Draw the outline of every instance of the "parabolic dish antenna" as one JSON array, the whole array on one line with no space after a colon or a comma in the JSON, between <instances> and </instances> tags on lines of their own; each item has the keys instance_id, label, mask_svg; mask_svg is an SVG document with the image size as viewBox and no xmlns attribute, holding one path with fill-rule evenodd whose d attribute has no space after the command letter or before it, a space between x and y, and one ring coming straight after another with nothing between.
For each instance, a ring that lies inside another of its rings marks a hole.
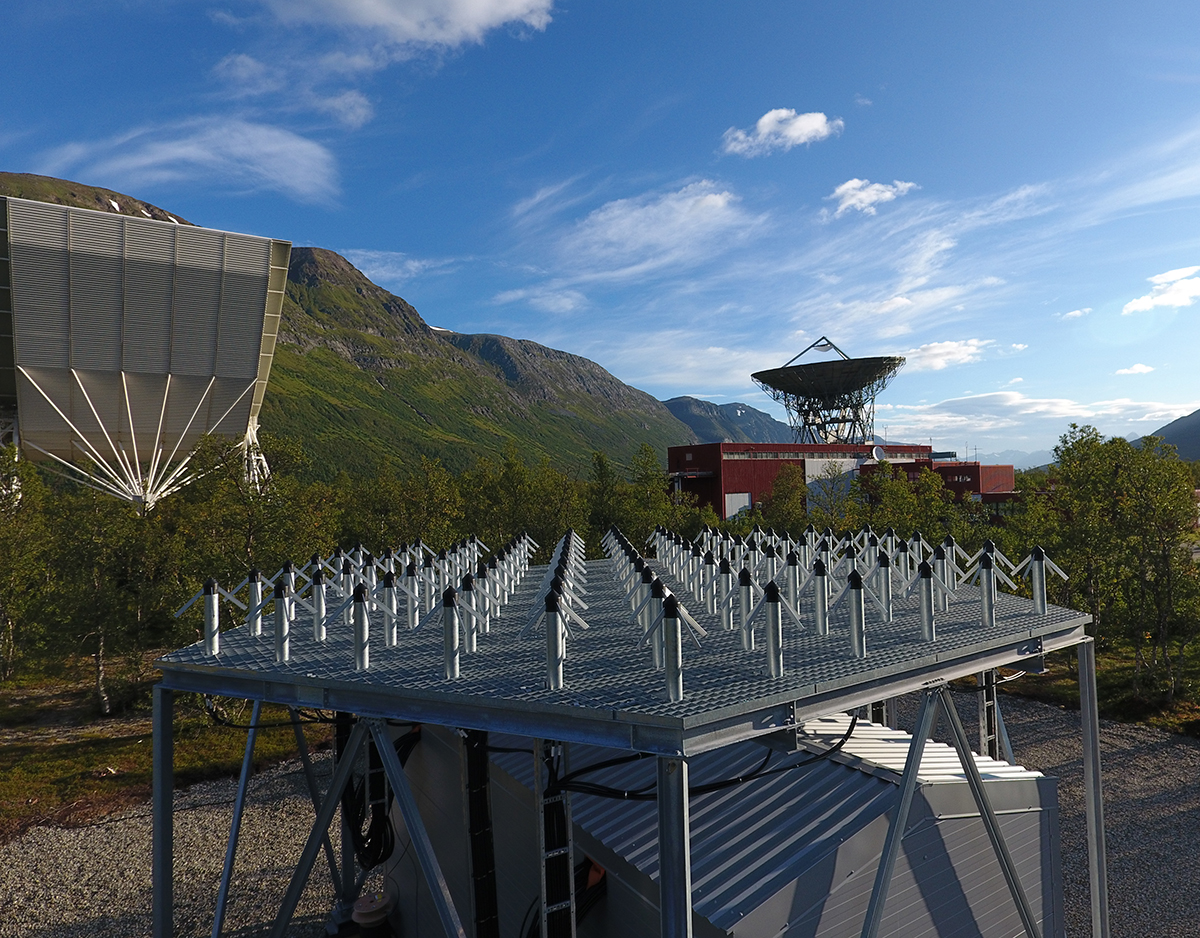
<instances>
[{"instance_id":1,"label":"parabolic dish antenna","mask_svg":"<svg viewBox=\"0 0 1200 938\"><path fill-rule=\"evenodd\" d=\"M256 451L257 419L267 384L278 330L291 247L289 242L13 198L0 198L0 415L25 458L51 462L84 483L148 508L189 481L188 458L198 440L207 433L243 443L249 455Z\"/></svg>"},{"instance_id":2,"label":"parabolic dish antenna","mask_svg":"<svg viewBox=\"0 0 1200 938\"><path fill-rule=\"evenodd\" d=\"M904 364L905 359L898 356L851 358L827 338L823 336L783 366L751 374L752 379L775 400L785 406L798 443L833 444L861 444L874 441L874 398L881 392ZM810 351L835 351L841 358L797 364L797 360Z\"/></svg>"}]
</instances>

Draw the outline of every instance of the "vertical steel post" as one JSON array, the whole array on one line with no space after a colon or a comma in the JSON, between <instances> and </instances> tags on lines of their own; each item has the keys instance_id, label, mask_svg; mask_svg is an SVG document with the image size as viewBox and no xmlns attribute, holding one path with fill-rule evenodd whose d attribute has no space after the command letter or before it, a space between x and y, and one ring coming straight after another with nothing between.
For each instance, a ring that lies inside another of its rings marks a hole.
<instances>
[{"instance_id":1,"label":"vertical steel post","mask_svg":"<svg viewBox=\"0 0 1200 938\"><path fill-rule=\"evenodd\" d=\"M752 623L750 621L750 614L753 608L752 585L752 576L749 567L743 567L738 575L740 611L740 625L742 645L744 650L751 651L755 649L755 641Z\"/></svg>"},{"instance_id":2,"label":"vertical steel post","mask_svg":"<svg viewBox=\"0 0 1200 938\"><path fill-rule=\"evenodd\" d=\"M263 600L261 574L257 569L251 569L248 576L248 606L249 614L248 623L251 637L259 637L262 633L262 624L261 605Z\"/></svg>"},{"instance_id":3,"label":"vertical steel post","mask_svg":"<svg viewBox=\"0 0 1200 938\"><path fill-rule=\"evenodd\" d=\"M215 579L211 578L205 582L203 589L204 615L204 649L207 656L214 657L219 654L219 595L217 591L217 583Z\"/></svg>"},{"instance_id":4,"label":"vertical steel post","mask_svg":"<svg viewBox=\"0 0 1200 938\"><path fill-rule=\"evenodd\" d=\"M651 584L651 598L648 604L647 628L658 619L663 610L663 606L666 593L665 587L660 578L656 577ZM662 669L664 665L663 660L663 644L660 631L658 635L651 635L650 644L653 650L653 662L656 670Z\"/></svg>"},{"instance_id":5,"label":"vertical steel post","mask_svg":"<svg viewBox=\"0 0 1200 938\"><path fill-rule=\"evenodd\" d=\"M663 606L663 619L661 625L664 653L664 667L668 699L674 702L683 700L682 640L678 601L674 595L666 597Z\"/></svg>"},{"instance_id":6,"label":"vertical steel post","mask_svg":"<svg viewBox=\"0 0 1200 938\"><path fill-rule=\"evenodd\" d=\"M936 641L935 596L933 571L928 562L923 559L918 566L919 585L919 600L922 640L928 642Z\"/></svg>"},{"instance_id":7,"label":"vertical steel post","mask_svg":"<svg viewBox=\"0 0 1200 938\"><path fill-rule=\"evenodd\" d=\"M152 745L153 749L152 866L152 931L154 938L173 938L173 801L174 779L173 750L173 691L156 684L153 688L153 704Z\"/></svg>"},{"instance_id":8,"label":"vertical steel post","mask_svg":"<svg viewBox=\"0 0 1200 938\"><path fill-rule=\"evenodd\" d=\"M317 568L313 575L311 583L312 587L311 596L313 611L313 637L316 642L324 642L326 638L326 628L325 624L326 610L326 592L324 575L321 569Z\"/></svg>"},{"instance_id":9,"label":"vertical steel post","mask_svg":"<svg viewBox=\"0 0 1200 938\"><path fill-rule=\"evenodd\" d=\"M863 584L861 576L856 569L852 568L848 576L848 588L846 599L849 606L850 634L852 652L856 658L865 658L867 654Z\"/></svg>"},{"instance_id":10,"label":"vertical steel post","mask_svg":"<svg viewBox=\"0 0 1200 938\"><path fill-rule=\"evenodd\" d=\"M280 577L274 588L274 647L276 663L285 663L289 661L290 655L290 620L287 597L287 586L284 578Z\"/></svg>"},{"instance_id":11,"label":"vertical steel post","mask_svg":"<svg viewBox=\"0 0 1200 938\"><path fill-rule=\"evenodd\" d=\"M733 577L732 566L728 558L723 558L720 563L718 572L719 584L718 601L720 605L721 622L723 630L733 630L735 626L733 612L730 597L733 590Z\"/></svg>"},{"instance_id":12,"label":"vertical steel post","mask_svg":"<svg viewBox=\"0 0 1200 938\"><path fill-rule=\"evenodd\" d=\"M981 627L988 629L993 628L995 623L996 581L992 557L985 553L980 557L979 570L980 607Z\"/></svg>"},{"instance_id":13,"label":"vertical steel post","mask_svg":"<svg viewBox=\"0 0 1200 938\"><path fill-rule=\"evenodd\" d=\"M385 646L390 647L396 647L398 639L398 599L394 572L390 570L385 570L382 582L384 599L383 604L383 611L385 638Z\"/></svg>"},{"instance_id":14,"label":"vertical steel post","mask_svg":"<svg viewBox=\"0 0 1200 938\"><path fill-rule=\"evenodd\" d=\"M879 553L877 560L878 566L878 573L879 599L884 608L884 620L890 624L893 620L893 588L891 570L891 564L886 553Z\"/></svg>"},{"instance_id":15,"label":"vertical steel post","mask_svg":"<svg viewBox=\"0 0 1200 938\"><path fill-rule=\"evenodd\" d=\"M770 677L775 678L784 676L782 625L779 588L774 581L769 581L765 589L766 638L767 666L766 670Z\"/></svg>"},{"instance_id":16,"label":"vertical steel post","mask_svg":"<svg viewBox=\"0 0 1200 938\"><path fill-rule=\"evenodd\" d=\"M419 620L419 602L421 586L421 582L418 576L416 562L412 561L407 565L405 573L407 589L406 594L406 621L407 627L410 631L416 628Z\"/></svg>"},{"instance_id":17,"label":"vertical steel post","mask_svg":"<svg viewBox=\"0 0 1200 938\"><path fill-rule=\"evenodd\" d=\"M559 606L560 599L558 594L551 590L545 596L544 615L546 634L546 686L552 690L562 689L564 682L564 666L565 656L563 628Z\"/></svg>"},{"instance_id":18,"label":"vertical steel post","mask_svg":"<svg viewBox=\"0 0 1200 938\"><path fill-rule=\"evenodd\" d=\"M262 700L255 700L253 705L244 758L234 805L226 854L219 887L212 931L212 938L220 938L226 911L229 889L237 850L241 824L250 777L253 769L253 757L258 725L261 713Z\"/></svg>"},{"instance_id":19,"label":"vertical steel post","mask_svg":"<svg viewBox=\"0 0 1200 938\"><path fill-rule=\"evenodd\" d=\"M814 603L814 612L817 634L823 636L829 636L829 619L828 615L829 599L829 578L827 574L827 567L823 560L818 558L813 565Z\"/></svg>"},{"instance_id":20,"label":"vertical steel post","mask_svg":"<svg viewBox=\"0 0 1200 938\"><path fill-rule=\"evenodd\" d=\"M367 671L370 666L369 637L369 615L367 603L367 590L365 585L361 583L354 587L353 594L353 600L351 604L354 635L355 671Z\"/></svg>"},{"instance_id":21,"label":"vertical steel post","mask_svg":"<svg viewBox=\"0 0 1200 938\"><path fill-rule=\"evenodd\" d=\"M1041 546L1035 546L1031 552L1030 565L1030 575L1033 604L1033 614L1038 615L1045 615L1047 610L1047 591L1045 553Z\"/></svg>"},{"instance_id":22,"label":"vertical steel post","mask_svg":"<svg viewBox=\"0 0 1200 938\"><path fill-rule=\"evenodd\" d=\"M473 575L469 572L461 578L461 592L462 604L466 610L464 624L464 651L469 654L477 652L477 639L479 631L479 625L476 617L478 609Z\"/></svg>"},{"instance_id":23,"label":"vertical steel post","mask_svg":"<svg viewBox=\"0 0 1200 938\"><path fill-rule=\"evenodd\" d=\"M1078 671L1080 688L1085 794L1085 806L1087 826L1092 928L1093 938L1110 938L1107 886L1107 866L1101 766L1098 701L1095 668L1095 649L1093 639L1088 636L1078 647Z\"/></svg>"},{"instance_id":24,"label":"vertical steel post","mask_svg":"<svg viewBox=\"0 0 1200 938\"><path fill-rule=\"evenodd\" d=\"M675 756L658 756L657 761L657 793L659 860L660 916L662 938L692 938L691 904L690 817L688 797L688 764L684 758Z\"/></svg>"},{"instance_id":25,"label":"vertical steel post","mask_svg":"<svg viewBox=\"0 0 1200 938\"><path fill-rule=\"evenodd\" d=\"M443 609L443 635L444 677L449 680L457 680L460 675L460 642L456 592L452 586L448 586L442 595Z\"/></svg>"},{"instance_id":26,"label":"vertical steel post","mask_svg":"<svg viewBox=\"0 0 1200 938\"><path fill-rule=\"evenodd\" d=\"M950 578L949 567L947 563L944 549L940 545L934 549L934 572L941 581L950 591L955 587ZM948 612L948 596L946 590L937 590L937 612Z\"/></svg>"}]
</instances>

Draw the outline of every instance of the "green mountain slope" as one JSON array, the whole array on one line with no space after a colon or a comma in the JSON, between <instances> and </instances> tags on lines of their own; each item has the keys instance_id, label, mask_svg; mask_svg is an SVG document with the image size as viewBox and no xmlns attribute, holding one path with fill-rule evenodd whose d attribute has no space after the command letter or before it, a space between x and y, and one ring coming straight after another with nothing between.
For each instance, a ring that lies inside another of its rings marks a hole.
<instances>
[{"instance_id":1,"label":"green mountain slope","mask_svg":"<svg viewBox=\"0 0 1200 938\"><path fill-rule=\"evenodd\" d=\"M45 202L111 213L115 213L185 224L191 223L154 205L116 191L52 177L23 173L0 172L0 195Z\"/></svg>"},{"instance_id":2,"label":"green mountain slope","mask_svg":"<svg viewBox=\"0 0 1200 938\"><path fill-rule=\"evenodd\" d=\"M339 468L368 469L384 457L409 466L424 456L440 458L450 469L462 469L481 455L497 455L514 446L529 460L547 456L557 464L583 470L598 449L625 463L643 442L658 448L695 440L689 429L652 396L624 384L594 362L528 341L492 335L464 335L431 329L411 305L374 284L338 254L318 248L297 248L293 251L282 330L262 415L264 429L302 441L319 475L332 476Z\"/></svg>"}]
</instances>

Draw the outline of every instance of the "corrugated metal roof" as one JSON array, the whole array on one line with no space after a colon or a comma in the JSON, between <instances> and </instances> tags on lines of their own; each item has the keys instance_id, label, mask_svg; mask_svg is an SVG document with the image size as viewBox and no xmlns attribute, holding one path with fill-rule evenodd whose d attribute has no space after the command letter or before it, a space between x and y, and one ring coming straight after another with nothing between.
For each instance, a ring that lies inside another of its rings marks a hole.
<instances>
[{"instance_id":1,"label":"corrugated metal roof","mask_svg":"<svg viewBox=\"0 0 1200 938\"><path fill-rule=\"evenodd\" d=\"M790 772L784 772L691 799L691 844L694 909L719 928L727 929L893 805L896 786L890 781L827 759ZM571 795L574 823L653 880L658 876L657 808L654 802L625 801L580 794ZM761 763L766 750L748 741L689 759L691 786L748 773ZM589 774L588 781L626 790L655 784L655 761L649 758ZM532 758L524 753L493 754L493 761L522 785L532 788ZM621 755L619 751L575 744L571 748L571 765L576 768ZM807 757L807 753L774 755L771 766L782 766ZM520 744L515 738L492 735L494 745Z\"/></svg>"},{"instance_id":2,"label":"corrugated metal roof","mask_svg":"<svg viewBox=\"0 0 1200 938\"><path fill-rule=\"evenodd\" d=\"M691 845L694 909L726 931L894 805L896 787L912 738L908 733L860 720L851 739L831 758L691 799ZM653 801L626 801L576 793L572 795L573 820L588 834L650 878L658 878L657 808ZM756 742L745 742L690 758L690 785L695 788L708 782L749 773L762 762L766 750ZM626 791L654 785L655 760L647 758L590 773L586 780ZM920 775L922 783L962 783L965 778L952 747L931 740L926 744ZM533 789L532 757L522 753L496 753L492 760L523 786ZM976 763L985 779L1034 779L1042 773L975 755ZM840 715L804 724L803 729L826 745L844 735L850 718ZM629 753L592 746L571 745L570 766L575 769ZM775 753L769 767L782 767L809 757L809 752ZM494 746L525 746L518 737L492 736Z\"/></svg>"},{"instance_id":3,"label":"corrugated metal roof","mask_svg":"<svg viewBox=\"0 0 1200 938\"><path fill-rule=\"evenodd\" d=\"M913 737L908 732L859 720L851 739L842 747L838 757L841 762L848 758L899 774L903 772ZM965 782L965 776L955 750L949 744L928 740L925 745L918 777L924 783ZM805 722L800 727L802 734L814 737L815 752L842 737L848 728L850 717L844 714L835 715ZM976 765L983 779L1030 779L1041 777L1041 772L995 760L983 755L973 754Z\"/></svg>"}]
</instances>

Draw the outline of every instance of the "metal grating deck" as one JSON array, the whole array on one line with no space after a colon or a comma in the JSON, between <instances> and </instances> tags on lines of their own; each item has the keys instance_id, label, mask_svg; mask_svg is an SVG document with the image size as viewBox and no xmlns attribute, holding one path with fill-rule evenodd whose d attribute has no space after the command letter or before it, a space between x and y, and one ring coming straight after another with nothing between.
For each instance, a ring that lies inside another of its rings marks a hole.
<instances>
[{"instance_id":1,"label":"metal grating deck","mask_svg":"<svg viewBox=\"0 0 1200 938\"><path fill-rule=\"evenodd\" d=\"M866 659L851 656L846 607L833 612L829 637L784 624L785 676L775 679L764 676L765 651L743 652L738 631L727 631L681 588L676 592L709 634L699 649L684 639L684 700L668 702L662 674L652 669L650 649L637 647L640 634L612 578L608 561L588 562L587 629L568 641L564 689L552 691L543 687L545 641L542 628L519 640L545 567L532 567L475 653L462 655L462 678L452 682L444 679L440 620L416 632L401 631L397 648L383 646L381 613L372 614L371 670L355 673L351 627L331 623L326 643L315 643L303 611L291 628L291 661L275 664L269 619L259 639L242 626L222 633L220 657L206 657L200 642L159 659L167 688L226 694L468 727L505 731L665 753L698 752L872 700L1078 643L1089 616L1052 605L1045 616L1032 616L1032 601L1001 593L997 599L995 627L985 630L979 623L978 589L963 585L938 620L936 643L922 642L915 597L895 601L895 621L886 625L868 608Z\"/></svg>"}]
</instances>

